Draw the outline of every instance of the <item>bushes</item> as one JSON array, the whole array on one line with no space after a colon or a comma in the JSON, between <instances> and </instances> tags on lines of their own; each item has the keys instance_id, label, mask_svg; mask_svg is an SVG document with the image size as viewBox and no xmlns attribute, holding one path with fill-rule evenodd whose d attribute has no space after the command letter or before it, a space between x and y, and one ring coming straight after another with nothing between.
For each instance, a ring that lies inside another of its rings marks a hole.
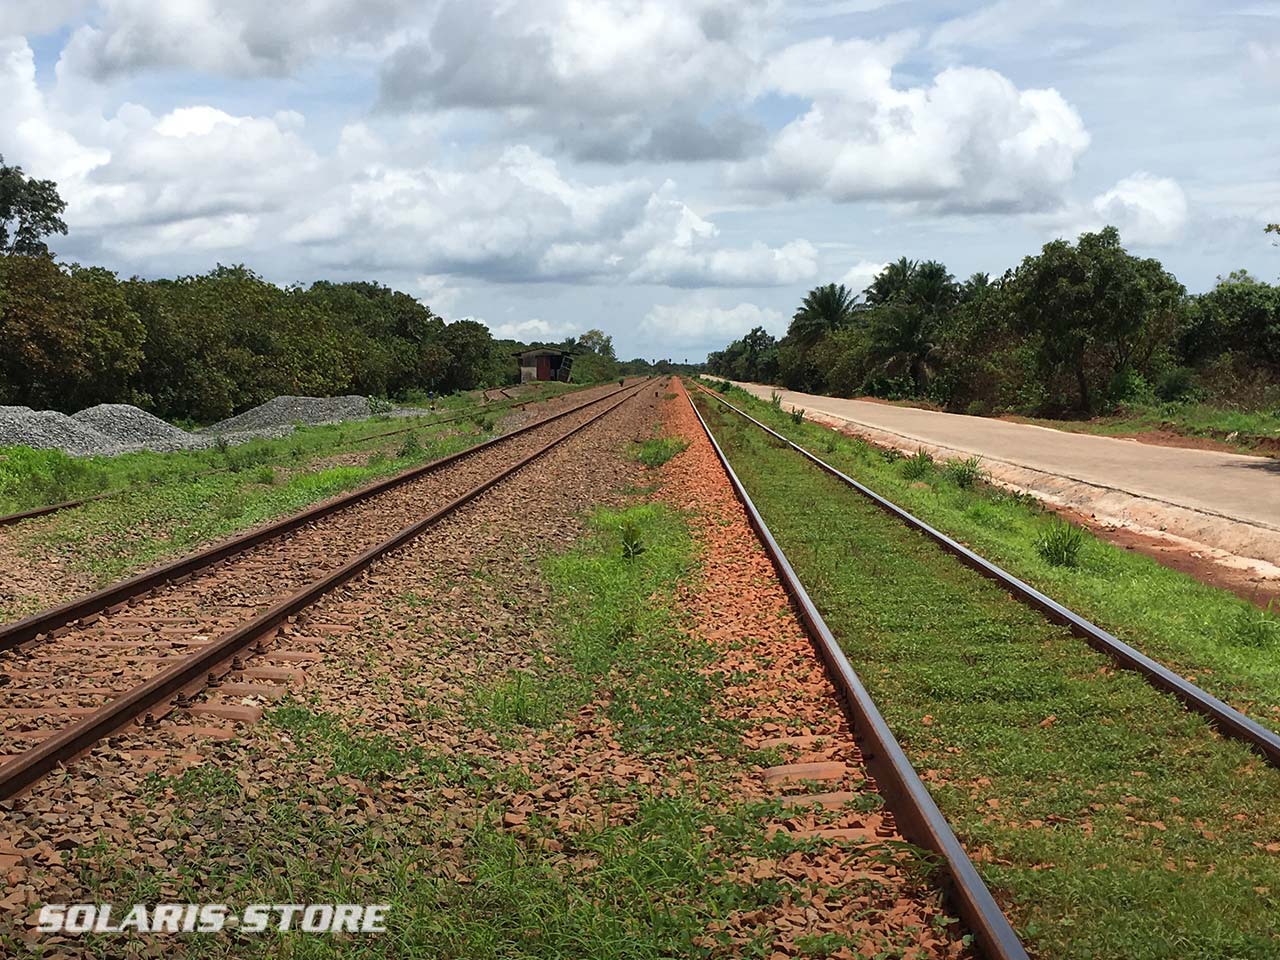
<instances>
[{"instance_id":1,"label":"bushes","mask_svg":"<svg viewBox=\"0 0 1280 960\"><path fill-rule=\"evenodd\" d=\"M35 450L24 447L15 447L0 450L0 513L15 512L101 493L107 487L107 472L90 460L71 457L58 450Z\"/></svg>"},{"instance_id":2,"label":"bushes","mask_svg":"<svg viewBox=\"0 0 1280 960\"><path fill-rule=\"evenodd\" d=\"M1082 528L1055 518L1050 521L1046 530L1035 542L1036 551L1045 562L1058 567L1078 567L1080 553L1086 543L1087 535Z\"/></svg>"}]
</instances>

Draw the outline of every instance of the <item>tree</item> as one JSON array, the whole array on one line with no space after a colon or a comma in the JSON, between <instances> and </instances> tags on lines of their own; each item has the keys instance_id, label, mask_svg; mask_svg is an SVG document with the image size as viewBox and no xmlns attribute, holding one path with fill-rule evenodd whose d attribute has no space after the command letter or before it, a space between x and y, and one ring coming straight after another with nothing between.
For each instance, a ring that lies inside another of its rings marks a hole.
<instances>
[{"instance_id":1,"label":"tree","mask_svg":"<svg viewBox=\"0 0 1280 960\"><path fill-rule=\"evenodd\" d=\"M1059 239L1045 245L1039 255L1025 258L1012 277L1014 308L1020 319L1039 336L1043 371L1047 377L1064 370L1075 380L1078 409L1089 415L1096 407L1099 392L1122 373L1138 371L1161 340L1170 336L1186 291L1157 261L1134 258L1123 249L1118 231L1110 226L1097 233L1083 233L1074 245Z\"/></svg>"},{"instance_id":2,"label":"tree","mask_svg":"<svg viewBox=\"0 0 1280 960\"><path fill-rule=\"evenodd\" d=\"M54 181L28 178L19 166L6 166L0 154L0 253L12 253L34 256L48 255L48 248L42 238L54 233L67 234L67 227L61 217L66 205L59 195Z\"/></svg>"},{"instance_id":3,"label":"tree","mask_svg":"<svg viewBox=\"0 0 1280 960\"><path fill-rule=\"evenodd\" d=\"M612 337L595 328L588 330L576 339L578 349L594 353L612 360L616 358Z\"/></svg>"},{"instance_id":4,"label":"tree","mask_svg":"<svg viewBox=\"0 0 1280 960\"><path fill-rule=\"evenodd\" d=\"M811 289L794 315L787 336L801 344L811 345L823 336L840 329L849 323L854 314L857 296L843 285L831 283Z\"/></svg>"}]
</instances>

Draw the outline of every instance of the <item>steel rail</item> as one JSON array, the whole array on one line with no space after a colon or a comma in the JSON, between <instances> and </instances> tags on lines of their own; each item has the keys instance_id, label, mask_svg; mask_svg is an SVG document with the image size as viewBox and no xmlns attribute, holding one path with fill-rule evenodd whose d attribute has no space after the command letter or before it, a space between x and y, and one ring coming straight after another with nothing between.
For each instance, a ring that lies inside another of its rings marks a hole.
<instances>
[{"instance_id":1,"label":"steel rail","mask_svg":"<svg viewBox=\"0 0 1280 960\"><path fill-rule=\"evenodd\" d=\"M333 448L371 441L469 418L478 414L489 414L520 405L519 398L506 397L504 401L478 405L474 410L452 416L433 419L423 418L422 422L334 444ZM82 498L37 507L0 516L0 527L12 525L31 519L117 496L135 490L137 486L103 492ZM190 475L190 480L232 471L233 467L220 467ZM163 478L147 482L141 486L150 486L166 482ZM524 403L538 403L546 401L530 400Z\"/></svg>"},{"instance_id":2,"label":"steel rail","mask_svg":"<svg viewBox=\"0 0 1280 960\"><path fill-rule=\"evenodd\" d=\"M418 520L238 627L226 633L188 657L0 766L0 800L9 798L127 724L147 710L202 679L218 666L329 592L356 576L384 555L399 548L579 432L597 422L638 393L638 385L606 395L603 399L618 398L608 407L475 486L422 519Z\"/></svg>"},{"instance_id":3,"label":"steel rail","mask_svg":"<svg viewBox=\"0 0 1280 960\"><path fill-rule=\"evenodd\" d=\"M642 383L617 389L511 432L431 462L414 467L339 497L181 558L157 566L114 584L0 627L0 651L9 649L66 626L72 622L123 603L133 597L192 574L262 543L408 482L609 399L627 390L638 389Z\"/></svg>"},{"instance_id":4,"label":"steel rail","mask_svg":"<svg viewBox=\"0 0 1280 960\"><path fill-rule=\"evenodd\" d=\"M944 889L989 960L1029 960L1019 937L989 891L960 842L933 799L783 552L690 395L685 393L755 531L797 609L799 617L850 716L851 726L865 759L905 838L941 857L947 877Z\"/></svg>"},{"instance_id":5,"label":"steel rail","mask_svg":"<svg viewBox=\"0 0 1280 960\"><path fill-rule=\"evenodd\" d=\"M1280 767L1280 735L1182 677L1165 666L1036 589L857 481L700 384L694 384L704 393L775 438L782 441L824 471L869 499L887 513L925 535L974 570L997 583L1019 601L1037 610L1051 622L1064 626L1090 646L1110 657L1120 666L1137 672L1156 688L1171 694L1191 710L1205 716L1221 734L1246 743L1258 751L1272 766Z\"/></svg>"}]
</instances>

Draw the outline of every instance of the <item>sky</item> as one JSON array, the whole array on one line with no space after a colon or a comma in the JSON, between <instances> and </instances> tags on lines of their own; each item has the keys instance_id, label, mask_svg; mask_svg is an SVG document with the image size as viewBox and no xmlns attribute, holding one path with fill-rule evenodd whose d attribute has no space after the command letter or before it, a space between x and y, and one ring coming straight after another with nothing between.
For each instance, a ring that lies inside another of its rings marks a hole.
<instances>
[{"instance_id":1,"label":"sky","mask_svg":"<svg viewBox=\"0 0 1280 960\"><path fill-rule=\"evenodd\" d=\"M104 265L126 276L176 276L242 262L277 284L369 278L411 293L447 319L479 318L499 337L554 340L597 326L613 336L619 356L697 360L759 324L780 335L805 291L822 282L864 287L884 263L901 257L941 259L956 276L1003 272L1048 241L1114 223L1131 252L1160 258L1193 293L1238 268L1270 280L1280 274L1280 253L1261 228L1280 219L1280 0L997 0L993 3L899 0L361 0L4 0L0 5L0 154L32 175L58 181L70 234L51 244L63 260Z\"/></svg>"}]
</instances>

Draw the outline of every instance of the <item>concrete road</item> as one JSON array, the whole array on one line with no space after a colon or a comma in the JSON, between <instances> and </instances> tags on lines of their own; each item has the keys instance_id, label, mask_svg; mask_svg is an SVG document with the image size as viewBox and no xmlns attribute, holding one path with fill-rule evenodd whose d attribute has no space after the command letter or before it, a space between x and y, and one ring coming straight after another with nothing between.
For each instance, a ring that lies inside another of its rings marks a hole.
<instances>
[{"instance_id":1,"label":"concrete road","mask_svg":"<svg viewBox=\"0 0 1280 960\"><path fill-rule=\"evenodd\" d=\"M1134 441L1065 432L1039 426L862 401L812 395L755 384L737 384L765 400L776 391L787 408L798 407L913 441L941 446L992 461L1033 469L1273 530L1280 531L1280 460L1221 452L1157 446Z\"/></svg>"}]
</instances>

